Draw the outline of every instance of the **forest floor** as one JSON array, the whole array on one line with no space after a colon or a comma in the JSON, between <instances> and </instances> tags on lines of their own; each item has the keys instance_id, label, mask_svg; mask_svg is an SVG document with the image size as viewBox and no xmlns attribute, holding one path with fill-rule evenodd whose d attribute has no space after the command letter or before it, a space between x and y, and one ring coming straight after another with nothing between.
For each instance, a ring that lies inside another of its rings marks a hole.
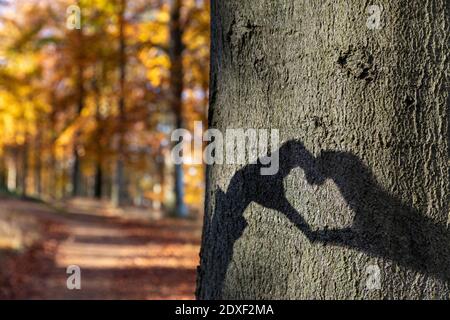
<instances>
[{"instance_id":1,"label":"forest floor","mask_svg":"<svg viewBox=\"0 0 450 320\"><path fill-rule=\"evenodd\" d=\"M114 210L105 203L86 199L77 199L69 202L50 205L34 201L26 201L0 196L0 298L17 299L187 299L194 298L196 272L201 234L201 221L152 217L148 210L128 209ZM78 265L81 270L81 290L68 290L66 282L69 275L65 271L69 265Z\"/></svg>"}]
</instances>

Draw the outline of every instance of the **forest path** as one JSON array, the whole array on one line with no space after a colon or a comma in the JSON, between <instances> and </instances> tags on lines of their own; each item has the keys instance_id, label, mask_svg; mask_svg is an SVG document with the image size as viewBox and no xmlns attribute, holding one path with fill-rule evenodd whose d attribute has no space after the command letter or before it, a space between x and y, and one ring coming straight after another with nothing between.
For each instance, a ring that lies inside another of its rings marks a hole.
<instances>
[{"instance_id":1,"label":"forest path","mask_svg":"<svg viewBox=\"0 0 450 320\"><path fill-rule=\"evenodd\" d=\"M13 210L15 215L20 214L30 215L37 218L42 227L41 238L33 248L11 260L8 269L15 293L13 297L20 299L181 299L194 298L196 268L198 261L201 225L199 221L172 219L144 219L143 210L128 214L128 210L113 210L103 203L84 199L80 199L64 204L64 210L56 210L44 204L16 200L2 199L1 211ZM78 265L81 270L81 290L68 290L66 283L68 275L65 269L70 265Z\"/></svg>"}]
</instances>

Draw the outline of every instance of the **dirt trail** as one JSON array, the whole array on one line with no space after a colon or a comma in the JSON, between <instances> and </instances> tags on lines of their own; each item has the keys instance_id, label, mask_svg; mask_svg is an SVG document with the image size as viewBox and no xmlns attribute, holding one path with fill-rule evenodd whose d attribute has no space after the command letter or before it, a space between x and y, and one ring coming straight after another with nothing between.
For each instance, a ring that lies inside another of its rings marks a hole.
<instances>
[{"instance_id":1,"label":"dirt trail","mask_svg":"<svg viewBox=\"0 0 450 320\"><path fill-rule=\"evenodd\" d=\"M43 238L31 249L11 261L8 266L15 293L13 298L26 299L183 299L194 298L195 282L195 271L198 261L200 234L200 223L195 221L187 221L176 219L143 220L142 217L124 218L127 214L126 210L120 212L112 210L102 203L85 200L78 200L66 205L63 212L51 208L46 205L21 201L1 199L1 210L13 209L17 214L34 215L43 226L42 231ZM67 277L66 268L70 265L78 265L81 269L81 290L68 290L66 284Z\"/></svg>"}]
</instances>

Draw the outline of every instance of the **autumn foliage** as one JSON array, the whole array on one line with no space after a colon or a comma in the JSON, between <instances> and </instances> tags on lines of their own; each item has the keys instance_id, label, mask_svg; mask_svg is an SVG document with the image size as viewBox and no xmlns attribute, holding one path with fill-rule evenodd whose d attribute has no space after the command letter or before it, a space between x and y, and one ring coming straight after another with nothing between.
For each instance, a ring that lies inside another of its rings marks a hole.
<instances>
[{"instance_id":1,"label":"autumn foliage","mask_svg":"<svg viewBox=\"0 0 450 320\"><path fill-rule=\"evenodd\" d=\"M191 131L196 120L206 124L209 68L209 0L0 0L0 298L39 299L87 299L165 299L193 298L199 247L204 183L204 166L196 164L185 164L179 171L171 160L171 132L181 126ZM79 265L84 271L84 292L66 291L66 267L70 264ZM181 202L187 210L187 219L177 219L177 205Z\"/></svg>"},{"instance_id":2,"label":"autumn foliage","mask_svg":"<svg viewBox=\"0 0 450 320\"><path fill-rule=\"evenodd\" d=\"M25 195L48 199L57 199L73 195L75 184L79 185L76 195L109 198L114 187L115 164L120 155L124 160L124 203L159 207L172 202L172 169L169 155L171 130L175 127L174 113L170 104L170 75L171 60L169 44L170 1L135 0L131 1L114 0L37 1L9 1L0 6L0 133L0 183L5 189ZM205 121L207 100L209 52L209 1L182 0L179 9L183 43L182 60L182 116L187 129L195 119ZM203 173L202 166L184 167L186 193L185 200L191 206L200 207ZM72 19L77 18L72 8L80 8L81 29L71 28ZM121 39L124 46L124 58L120 57Z\"/></svg>"}]
</instances>

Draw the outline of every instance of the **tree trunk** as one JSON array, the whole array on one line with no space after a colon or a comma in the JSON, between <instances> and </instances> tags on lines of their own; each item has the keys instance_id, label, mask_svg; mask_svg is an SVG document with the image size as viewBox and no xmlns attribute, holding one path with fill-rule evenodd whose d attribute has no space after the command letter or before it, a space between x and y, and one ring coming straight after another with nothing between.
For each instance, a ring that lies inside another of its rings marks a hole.
<instances>
[{"instance_id":1,"label":"tree trunk","mask_svg":"<svg viewBox=\"0 0 450 320\"><path fill-rule=\"evenodd\" d=\"M96 165L95 179L94 186L94 197L98 199L101 199L102 195L102 188L103 174L102 167L100 162L99 161Z\"/></svg>"},{"instance_id":2,"label":"tree trunk","mask_svg":"<svg viewBox=\"0 0 450 320\"><path fill-rule=\"evenodd\" d=\"M48 184L48 195L51 199L55 199L58 198L58 192L57 188L59 176L59 165L57 161L55 148L54 144L54 140L52 140L52 143L50 147L51 148L50 153L50 157L49 162L50 168L48 172L49 179Z\"/></svg>"},{"instance_id":3,"label":"tree trunk","mask_svg":"<svg viewBox=\"0 0 450 320\"><path fill-rule=\"evenodd\" d=\"M59 164L57 160L56 144L57 136L57 107L56 98L54 92L50 96L50 102L51 110L49 116L50 137L49 150L49 156L47 170L47 192L46 196L50 197L50 199L54 199L58 198L58 191L57 187L59 178Z\"/></svg>"},{"instance_id":4,"label":"tree trunk","mask_svg":"<svg viewBox=\"0 0 450 320\"><path fill-rule=\"evenodd\" d=\"M17 191L18 171L18 155L17 148L13 147L11 147L7 157L7 190L10 192L15 192Z\"/></svg>"},{"instance_id":5,"label":"tree trunk","mask_svg":"<svg viewBox=\"0 0 450 320\"><path fill-rule=\"evenodd\" d=\"M176 128L183 128L184 126L183 120L182 103L183 81L183 68L182 57L183 51L182 32L180 16L181 6L181 0L171 0L169 30L170 28L169 54L171 62L170 71L170 103L175 116L175 122ZM188 211L184 202L184 176L182 164L175 164L174 173L174 190L176 203L175 212L177 216L184 217L188 215Z\"/></svg>"},{"instance_id":6,"label":"tree trunk","mask_svg":"<svg viewBox=\"0 0 450 320\"><path fill-rule=\"evenodd\" d=\"M124 139L125 131L125 122L126 118L125 113L125 91L126 69L126 54L125 29L125 12L127 4L125 0L120 0L119 20L119 86L120 88L118 106L119 104L119 138L118 153L114 175L114 178L112 192L112 199L113 205L117 207L121 205L124 199L125 185L124 173L125 149L125 143Z\"/></svg>"},{"instance_id":7,"label":"tree trunk","mask_svg":"<svg viewBox=\"0 0 450 320\"><path fill-rule=\"evenodd\" d=\"M225 132L226 128L280 129L279 172L272 176L260 176L260 165L212 165L207 168L206 207L197 293L200 299L232 298L237 299L313 298L326 299L389 299L450 298L449 171L449 104L448 85L449 2L444 0L423 3L415 1L380 1L384 6L366 8L365 2L336 0L330 1L224 1L212 0L212 35L210 105L209 126ZM382 24L377 24L379 12Z\"/></svg>"},{"instance_id":8,"label":"tree trunk","mask_svg":"<svg viewBox=\"0 0 450 320\"><path fill-rule=\"evenodd\" d=\"M103 192L103 170L102 165L103 149L102 145L103 131L103 121L101 113L101 96L100 87L98 82L101 77L101 72L97 72L99 73L94 77L92 85L95 97L96 110L96 114L95 116L97 128L96 131L96 151L95 166L94 189L94 198L101 199ZM103 67L101 71L103 72Z\"/></svg>"},{"instance_id":9,"label":"tree trunk","mask_svg":"<svg viewBox=\"0 0 450 320\"><path fill-rule=\"evenodd\" d=\"M79 47L77 73L78 98L77 105L77 116L81 115L84 105L84 98L85 94L84 85L84 71L83 60L84 56L83 49L83 33L82 28L76 31L78 34L78 42ZM81 182L82 178L80 164L79 148L78 144L79 142L79 134L78 130L75 134L73 150L73 156L74 160L72 170L72 196L76 197L81 195Z\"/></svg>"},{"instance_id":10,"label":"tree trunk","mask_svg":"<svg viewBox=\"0 0 450 320\"><path fill-rule=\"evenodd\" d=\"M7 190L7 162L5 156L5 154L3 154L0 162L0 191L4 191Z\"/></svg>"},{"instance_id":11,"label":"tree trunk","mask_svg":"<svg viewBox=\"0 0 450 320\"><path fill-rule=\"evenodd\" d=\"M28 135L27 133L25 138L25 142L22 147L22 156L21 158L22 162L20 180L20 193L22 197L27 197L27 182L29 167L28 163L29 147L29 140Z\"/></svg>"},{"instance_id":12,"label":"tree trunk","mask_svg":"<svg viewBox=\"0 0 450 320\"><path fill-rule=\"evenodd\" d=\"M41 136L38 132L35 138L35 150L37 151L34 156L34 191L35 195L39 198L41 196L42 190L42 160L41 158L43 153L42 151L41 140Z\"/></svg>"}]
</instances>

